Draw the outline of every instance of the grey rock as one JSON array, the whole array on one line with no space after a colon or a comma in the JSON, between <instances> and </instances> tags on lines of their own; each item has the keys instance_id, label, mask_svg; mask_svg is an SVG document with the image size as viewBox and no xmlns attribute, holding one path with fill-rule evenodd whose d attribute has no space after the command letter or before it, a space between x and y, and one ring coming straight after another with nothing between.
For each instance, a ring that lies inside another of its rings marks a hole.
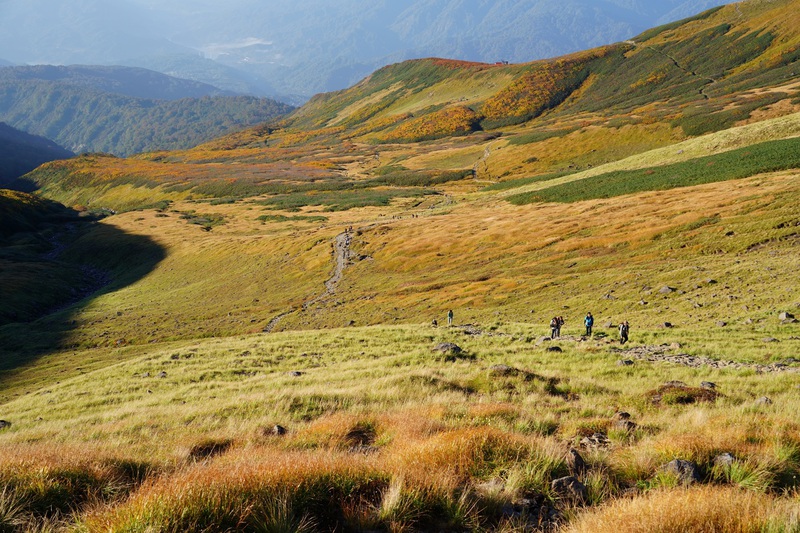
<instances>
[{"instance_id":1,"label":"grey rock","mask_svg":"<svg viewBox=\"0 0 800 533\"><path fill-rule=\"evenodd\" d=\"M616 364L618 365L616 366L630 366L634 365L634 361L633 361L629 359L624 359L626 360L618 360Z\"/></svg>"},{"instance_id":2,"label":"grey rock","mask_svg":"<svg viewBox=\"0 0 800 533\"><path fill-rule=\"evenodd\" d=\"M727 326L727 322L725 321L717 321L716 324L719 327L723 327Z\"/></svg>"},{"instance_id":3,"label":"grey rock","mask_svg":"<svg viewBox=\"0 0 800 533\"><path fill-rule=\"evenodd\" d=\"M616 421L623 420L629 420L631 417L630 413L622 411L615 413L612 419Z\"/></svg>"},{"instance_id":4,"label":"grey rock","mask_svg":"<svg viewBox=\"0 0 800 533\"><path fill-rule=\"evenodd\" d=\"M661 328L668 329L674 327L672 323L670 322L664 322L658 326Z\"/></svg>"},{"instance_id":5,"label":"grey rock","mask_svg":"<svg viewBox=\"0 0 800 533\"><path fill-rule=\"evenodd\" d=\"M772 405L773 401L769 398L765 396L759 398L755 401L755 405L761 406L765 406Z\"/></svg>"},{"instance_id":6,"label":"grey rock","mask_svg":"<svg viewBox=\"0 0 800 533\"><path fill-rule=\"evenodd\" d=\"M167 377L167 373L165 371L161 371L158 375L158 377L162 379Z\"/></svg>"},{"instance_id":7,"label":"grey rock","mask_svg":"<svg viewBox=\"0 0 800 533\"><path fill-rule=\"evenodd\" d=\"M617 420L614 424L614 428L620 430L627 432L630 432L636 429L637 425L636 423L627 419L622 420Z\"/></svg>"},{"instance_id":8,"label":"grey rock","mask_svg":"<svg viewBox=\"0 0 800 533\"><path fill-rule=\"evenodd\" d=\"M513 375L517 373L517 369L504 364L498 364L490 367L490 374L497 376L504 376Z\"/></svg>"},{"instance_id":9,"label":"grey rock","mask_svg":"<svg viewBox=\"0 0 800 533\"><path fill-rule=\"evenodd\" d=\"M668 294L676 291L677 290L673 287L668 286L664 286L659 289L659 293L664 294Z\"/></svg>"},{"instance_id":10,"label":"grey rock","mask_svg":"<svg viewBox=\"0 0 800 533\"><path fill-rule=\"evenodd\" d=\"M580 475L586 472L587 468L585 461L579 453L578 451L573 448L570 448L567 453L566 458L566 463L570 473L573 475Z\"/></svg>"},{"instance_id":11,"label":"grey rock","mask_svg":"<svg viewBox=\"0 0 800 533\"><path fill-rule=\"evenodd\" d=\"M712 390L716 389L716 384L712 382L706 381L704 381L700 383L700 387L703 388L708 389L712 389Z\"/></svg>"},{"instance_id":12,"label":"grey rock","mask_svg":"<svg viewBox=\"0 0 800 533\"><path fill-rule=\"evenodd\" d=\"M433 349L434 351L447 354L451 354L455 355L463 352L463 349L457 345L449 342L437 344Z\"/></svg>"},{"instance_id":13,"label":"grey rock","mask_svg":"<svg viewBox=\"0 0 800 533\"><path fill-rule=\"evenodd\" d=\"M778 314L778 319L782 321L793 319L796 317L792 314L787 312L782 312Z\"/></svg>"},{"instance_id":14,"label":"grey rock","mask_svg":"<svg viewBox=\"0 0 800 533\"><path fill-rule=\"evenodd\" d=\"M303 375L303 372L297 371L292 371L288 372L289 375L295 377L299 377Z\"/></svg>"},{"instance_id":15,"label":"grey rock","mask_svg":"<svg viewBox=\"0 0 800 533\"><path fill-rule=\"evenodd\" d=\"M553 491L560 496L575 503L585 504L588 499L588 491L585 485L579 481L575 476L567 476L556 479L551 482L551 487Z\"/></svg>"},{"instance_id":16,"label":"grey rock","mask_svg":"<svg viewBox=\"0 0 800 533\"><path fill-rule=\"evenodd\" d=\"M580 440L580 445L582 448L593 449L606 448L610 445L610 441L606 435L597 431L593 435L585 437Z\"/></svg>"},{"instance_id":17,"label":"grey rock","mask_svg":"<svg viewBox=\"0 0 800 533\"><path fill-rule=\"evenodd\" d=\"M546 351L551 352L563 352L562 348L558 346L550 346L546 348Z\"/></svg>"},{"instance_id":18,"label":"grey rock","mask_svg":"<svg viewBox=\"0 0 800 533\"><path fill-rule=\"evenodd\" d=\"M12 423L8 421L4 420L0 420L0 430L5 429L11 427Z\"/></svg>"},{"instance_id":19,"label":"grey rock","mask_svg":"<svg viewBox=\"0 0 800 533\"><path fill-rule=\"evenodd\" d=\"M675 475L680 483L685 484L702 481L701 480L697 464L691 461L680 459L674 459L662 467L663 471Z\"/></svg>"},{"instance_id":20,"label":"grey rock","mask_svg":"<svg viewBox=\"0 0 800 533\"><path fill-rule=\"evenodd\" d=\"M780 341L776 338L772 337L767 337L762 339L762 341L765 343L769 343L778 342Z\"/></svg>"},{"instance_id":21,"label":"grey rock","mask_svg":"<svg viewBox=\"0 0 800 533\"><path fill-rule=\"evenodd\" d=\"M731 454L726 452L716 456L713 460L714 466L721 467L730 467L733 463L735 461L735 457Z\"/></svg>"},{"instance_id":22,"label":"grey rock","mask_svg":"<svg viewBox=\"0 0 800 533\"><path fill-rule=\"evenodd\" d=\"M271 434L274 435L278 436L285 435L287 431L285 427L276 424L271 430Z\"/></svg>"}]
</instances>

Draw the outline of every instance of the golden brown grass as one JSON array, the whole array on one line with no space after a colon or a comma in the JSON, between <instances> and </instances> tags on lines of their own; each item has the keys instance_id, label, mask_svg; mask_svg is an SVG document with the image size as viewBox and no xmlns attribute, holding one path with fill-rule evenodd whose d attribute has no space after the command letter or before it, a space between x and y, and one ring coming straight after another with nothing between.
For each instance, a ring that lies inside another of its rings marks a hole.
<instances>
[{"instance_id":1,"label":"golden brown grass","mask_svg":"<svg viewBox=\"0 0 800 533\"><path fill-rule=\"evenodd\" d=\"M572 533L584 532L599 533L609 532L640 533L742 533L768 531L772 528L776 531L795 531L799 524L797 503L778 500L772 496L728 487L703 486L686 489L658 490L639 496L619 500L595 510L589 510L577 518L576 522L563 530Z\"/></svg>"}]
</instances>

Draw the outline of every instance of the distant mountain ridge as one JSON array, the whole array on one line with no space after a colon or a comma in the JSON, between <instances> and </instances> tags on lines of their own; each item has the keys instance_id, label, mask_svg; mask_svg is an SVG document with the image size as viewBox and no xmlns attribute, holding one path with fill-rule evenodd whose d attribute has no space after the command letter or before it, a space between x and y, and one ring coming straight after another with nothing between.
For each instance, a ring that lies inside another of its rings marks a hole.
<instances>
[{"instance_id":1,"label":"distant mountain ridge","mask_svg":"<svg viewBox=\"0 0 800 533\"><path fill-rule=\"evenodd\" d=\"M0 3L0 48L6 58L19 63L69 63L123 64L151 68L229 89L246 86L259 94L311 96L316 93L346 88L381 66L404 60L431 56L485 62L503 61L522 62L561 55L623 40L657 24L691 15L728 0L552 0L469 2L458 0L421 0L413 1L379 0L300 0L289 3L264 2L260 0L233 0L224 4L207 0L79 0L57 7L47 0L5 0ZM212 69L211 63L230 69Z\"/></svg>"},{"instance_id":2,"label":"distant mountain ridge","mask_svg":"<svg viewBox=\"0 0 800 533\"><path fill-rule=\"evenodd\" d=\"M0 68L0 82L31 80L49 81L93 89L108 93L119 94L133 97L166 100L175 100L183 98L196 98L208 96L235 95L231 92L223 90L205 83L173 77L155 71L137 67L73 65L69 66L37 65L33 66L20 66Z\"/></svg>"},{"instance_id":3,"label":"distant mountain ridge","mask_svg":"<svg viewBox=\"0 0 800 533\"><path fill-rule=\"evenodd\" d=\"M75 152L103 152L119 155L128 155L145 151L187 148L225 134L262 123L292 110L291 106L268 99L249 96L223 96L228 93L206 84L172 77L142 68L70 66L0 67L0 119L19 129L50 138Z\"/></svg>"},{"instance_id":4,"label":"distant mountain ridge","mask_svg":"<svg viewBox=\"0 0 800 533\"><path fill-rule=\"evenodd\" d=\"M11 127L0 121L0 188L2 188L20 176L34 169L45 162L72 157L74 154L46 138L29 134Z\"/></svg>"}]
</instances>

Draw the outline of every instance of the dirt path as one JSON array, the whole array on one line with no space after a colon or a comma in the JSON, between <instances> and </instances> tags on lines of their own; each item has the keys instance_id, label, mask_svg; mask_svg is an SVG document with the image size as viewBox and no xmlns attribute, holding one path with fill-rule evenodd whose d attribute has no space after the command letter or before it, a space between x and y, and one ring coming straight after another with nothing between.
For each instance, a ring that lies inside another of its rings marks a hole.
<instances>
[{"instance_id":1,"label":"dirt path","mask_svg":"<svg viewBox=\"0 0 800 533\"><path fill-rule=\"evenodd\" d=\"M325 291L319 295L309 300L305 301L302 305L302 310L307 310L312 306L335 294L337 289L338 284L341 280L345 269L351 264L352 253L351 249L353 233L348 229L334 237L333 246L333 252L334 270L331 276L324 283ZM272 331L284 317L297 311L297 309L291 309L277 315L271 319L262 331L268 333Z\"/></svg>"}]
</instances>

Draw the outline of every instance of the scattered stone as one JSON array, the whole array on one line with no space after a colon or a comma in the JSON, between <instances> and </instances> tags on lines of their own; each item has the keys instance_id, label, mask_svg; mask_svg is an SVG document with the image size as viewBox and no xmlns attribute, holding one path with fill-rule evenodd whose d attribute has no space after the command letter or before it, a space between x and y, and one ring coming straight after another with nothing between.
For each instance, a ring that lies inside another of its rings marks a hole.
<instances>
[{"instance_id":1,"label":"scattered stone","mask_svg":"<svg viewBox=\"0 0 800 533\"><path fill-rule=\"evenodd\" d=\"M714 466L723 468L732 466L736 458L731 454L726 452L716 456L713 460Z\"/></svg>"},{"instance_id":2,"label":"scattered stone","mask_svg":"<svg viewBox=\"0 0 800 533\"><path fill-rule=\"evenodd\" d=\"M706 280L707 285L708 284L716 284L717 282L717 280L709 278L709 279Z\"/></svg>"},{"instance_id":3,"label":"scattered stone","mask_svg":"<svg viewBox=\"0 0 800 533\"><path fill-rule=\"evenodd\" d=\"M150 377L150 373L149 372L145 372L141 374L142 379L143 378L148 378Z\"/></svg>"},{"instance_id":4,"label":"scattered stone","mask_svg":"<svg viewBox=\"0 0 800 533\"><path fill-rule=\"evenodd\" d=\"M634 365L634 361L633 361L629 359L624 359L626 360L618 360L616 364L618 365L616 366L630 366Z\"/></svg>"},{"instance_id":5,"label":"scattered stone","mask_svg":"<svg viewBox=\"0 0 800 533\"><path fill-rule=\"evenodd\" d=\"M586 472L587 468L585 461L579 453L578 451L573 448L570 448L567 453L566 458L566 462L569 472L574 476L580 475Z\"/></svg>"},{"instance_id":6,"label":"scattered stone","mask_svg":"<svg viewBox=\"0 0 800 533\"><path fill-rule=\"evenodd\" d=\"M563 352L562 348L558 346L550 346L546 348L546 351L551 352Z\"/></svg>"},{"instance_id":7,"label":"scattered stone","mask_svg":"<svg viewBox=\"0 0 800 533\"><path fill-rule=\"evenodd\" d=\"M4 420L0 420L0 430L5 429L11 427L12 423L8 421Z\"/></svg>"},{"instance_id":8,"label":"scattered stone","mask_svg":"<svg viewBox=\"0 0 800 533\"><path fill-rule=\"evenodd\" d=\"M636 429L637 425L636 423L630 420L617 420L614 424L614 428L621 431L630 432Z\"/></svg>"},{"instance_id":9,"label":"scattered stone","mask_svg":"<svg viewBox=\"0 0 800 533\"><path fill-rule=\"evenodd\" d=\"M602 299L609 300L615 300L616 298L616 297L609 293L606 293L602 298Z\"/></svg>"},{"instance_id":10,"label":"scattered stone","mask_svg":"<svg viewBox=\"0 0 800 533\"><path fill-rule=\"evenodd\" d=\"M674 327L672 323L668 322L664 322L657 327L664 329L668 329Z\"/></svg>"},{"instance_id":11,"label":"scattered stone","mask_svg":"<svg viewBox=\"0 0 800 533\"><path fill-rule=\"evenodd\" d=\"M158 377L162 379L167 377L167 375L166 371L161 371L158 375Z\"/></svg>"},{"instance_id":12,"label":"scattered stone","mask_svg":"<svg viewBox=\"0 0 800 533\"><path fill-rule=\"evenodd\" d=\"M664 286L659 289L659 293L664 294L668 294L676 291L676 288L668 286Z\"/></svg>"},{"instance_id":13,"label":"scattered stone","mask_svg":"<svg viewBox=\"0 0 800 533\"><path fill-rule=\"evenodd\" d=\"M433 350L442 353L456 355L462 353L463 349L457 345L449 342L440 343L435 346Z\"/></svg>"},{"instance_id":14,"label":"scattered stone","mask_svg":"<svg viewBox=\"0 0 800 533\"><path fill-rule=\"evenodd\" d=\"M723 327L727 326L727 322L725 321L717 321L716 324L719 327Z\"/></svg>"},{"instance_id":15,"label":"scattered stone","mask_svg":"<svg viewBox=\"0 0 800 533\"><path fill-rule=\"evenodd\" d=\"M288 372L288 374L293 377L299 377L303 375L303 372L297 371L292 371Z\"/></svg>"},{"instance_id":16,"label":"scattered stone","mask_svg":"<svg viewBox=\"0 0 800 533\"><path fill-rule=\"evenodd\" d=\"M778 316L779 320L783 321L793 319L796 317L792 314L787 312L781 312Z\"/></svg>"},{"instance_id":17,"label":"scattered stone","mask_svg":"<svg viewBox=\"0 0 800 533\"><path fill-rule=\"evenodd\" d=\"M600 432L596 432L590 436L585 437L581 439L579 443L582 448L591 449L607 448L610 444L610 441L606 435Z\"/></svg>"},{"instance_id":18,"label":"scattered stone","mask_svg":"<svg viewBox=\"0 0 800 533\"><path fill-rule=\"evenodd\" d=\"M492 375L501 376L515 375L518 371L514 368L507 365L502 364L498 364L490 367L490 372Z\"/></svg>"},{"instance_id":19,"label":"scattered stone","mask_svg":"<svg viewBox=\"0 0 800 533\"><path fill-rule=\"evenodd\" d=\"M662 467L663 471L675 475L680 483L687 485L692 483L702 481L696 463L687 460L679 459L674 459Z\"/></svg>"},{"instance_id":20,"label":"scattered stone","mask_svg":"<svg viewBox=\"0 0 800 533\"><path fill-rule=\"evenodd\" d=\"M285 435L287 431L286 428L280 425L276 424L271 430L271 434L273 435L280 436Z\"/></svg>"},{"instance_id":21,"label":"scattered stone","mask_svg":"<svg viewBox=\"0 0 800 533\"><path fill-rule=\"evenodd\" d=\"M710 389L716 389L716 384L712 382L707 381L703 381L699 384L701 388Z\"/></svg>"},{"instance_id":22,"label":"scattered stone","mask_svg":"<svg viewBox=\"0 0 800 533\"><path fill-rule=\"evenodd\" d=\"M551 482L551 487L553 491L560 496L576 503L584 504L588 499L588 491L585 485L579 481L575 476L568 476L556 479Z\"/></svg>"},{"instance_id":23,"label":"scattered stone","mask_svg":"<svg viewBox=\"0 0 800 533\"><path fill-rule=\"evenodd\" d=\"M755 405L761 406L765 406L772 405L773 401L768 397L764 396L759 398L755 401Z\"/></svg>"},{"instance_id":24,"label":"scattered stone","mask_svg":"<svg viewBox=\"0 0 800 533\"><path fill-rule=\"evenodd\" d=\"M769 343L778 342L780 341L776 338L772 337L767 337L762 339L762 341L765 343Z\"/></svg>"},{"instance_id":25,"label":"scattered stone","mask_svg":"<svg viewBox=\"0 0 800 533\"><path fill-rule=\"evenodd\" d=\"M605 329L606 328L615 328L615 325L610 321L609 321L604 324Z\"/></svg>"},{"instance_id":26,"label":"scattered stone","mask_svg":"<svg viewBox=\"0 0 800 533\"><path fill-rule=\"evenodd\" d=\"M622 411L620 412L615 413L612 419L616 421L623 420L629 420L631 417L630 413Z\"/></svg>"},{"instance_id":27,"label":"scattered stone","mask_svg":"<svg viewBox=\"0 0 800 533\"><path fill-rule=\"evenodd\" d=\"M643 306L648 304L648 302L642 299L642 300L639 301L639 305L642 305Z\"/></svg>"},{"instance_id":28,"label":"scattered stone","mask_svg":"<svg viewBox=\"0 0 800 533\"><path fill-rule=\"evenodd\" d=\"M671 349L678 350L682 348L682 344L678 342L674 342L669 345L669 346Z\"/></svg>"}]
</instances>

